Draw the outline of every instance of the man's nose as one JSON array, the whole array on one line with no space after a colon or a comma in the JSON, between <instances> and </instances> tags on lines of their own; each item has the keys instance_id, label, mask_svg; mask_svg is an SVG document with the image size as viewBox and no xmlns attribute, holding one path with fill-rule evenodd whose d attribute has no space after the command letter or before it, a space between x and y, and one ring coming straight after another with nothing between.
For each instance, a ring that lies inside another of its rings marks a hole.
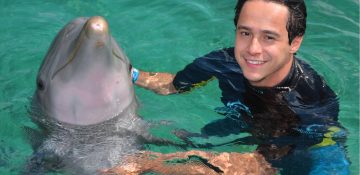
<instances>
[{"instance_id":1,"label":"man's nose","mask_svg":"<svg viewBox=\"0 0 360 175\"><path fill-rule=\"evenodd\" d=\"M261 53L262 48L261 44L258 39L254 37L254 39L253 37L249 44L248 49L249 54L254 55Z\"/></svg>"}]
</instances>

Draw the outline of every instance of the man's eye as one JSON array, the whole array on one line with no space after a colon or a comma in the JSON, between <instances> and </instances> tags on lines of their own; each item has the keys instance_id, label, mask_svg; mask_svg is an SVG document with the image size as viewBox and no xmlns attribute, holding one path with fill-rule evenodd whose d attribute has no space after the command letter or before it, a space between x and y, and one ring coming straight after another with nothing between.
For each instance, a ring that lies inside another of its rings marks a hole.
<instances>
[{"instance_id":1,"label":"man's eye","mask_svg":"<svg viewBox=\"0 0 360 175\"><path fill-rule=\"evenodd\" d=\"M268 40L275 40L275 37L271 36L265 36L265 39Z\"/></svg>"},{"instance_id":2,"label":"man's eye","mask_svg":"<svg viewBox=\"0 0 360 175\"><path fill-rule=\"evenodd\" d=\"M239 33L243 36L249 36L251 34L248 32L241 32Z\"/></svg>"}]
</instances>

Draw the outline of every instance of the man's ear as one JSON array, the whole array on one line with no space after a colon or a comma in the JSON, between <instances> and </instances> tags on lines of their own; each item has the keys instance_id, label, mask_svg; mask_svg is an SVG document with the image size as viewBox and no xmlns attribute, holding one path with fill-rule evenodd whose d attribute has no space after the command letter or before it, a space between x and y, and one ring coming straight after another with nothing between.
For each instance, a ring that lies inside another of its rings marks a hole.
<instances>
[{"instance_id":1,"label":"man's ear","mask_svg":"<svg viewBox=\"0 0 360 175\"><path fill-rule=\"evenodd\" d=\"M303 39L303 36L298 36L296 37L295 37L291 43L290 48L290 53L296 53L300 47Z\"/></svg>"}]
</instances>

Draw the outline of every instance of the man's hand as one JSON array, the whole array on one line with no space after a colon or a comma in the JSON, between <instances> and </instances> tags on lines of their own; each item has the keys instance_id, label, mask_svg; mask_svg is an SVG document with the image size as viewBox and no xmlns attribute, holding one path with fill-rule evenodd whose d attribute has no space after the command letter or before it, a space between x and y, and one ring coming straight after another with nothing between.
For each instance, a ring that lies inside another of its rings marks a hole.
<instances>
[{"instance_id":1,"label":"man's hand","mask_svg":"<svg viewBox=\"0 0 360 175\"><path fill-rule=\"evenodd\" d=\"M177 91L172 83L175 76L175 75L168 73L162 73L156 72L158 73L147 72L139 71L139 76L135 84L146 89L152 90L153 91L158 94L165 95L176 93Z\"/></svg>"}]
</instances>

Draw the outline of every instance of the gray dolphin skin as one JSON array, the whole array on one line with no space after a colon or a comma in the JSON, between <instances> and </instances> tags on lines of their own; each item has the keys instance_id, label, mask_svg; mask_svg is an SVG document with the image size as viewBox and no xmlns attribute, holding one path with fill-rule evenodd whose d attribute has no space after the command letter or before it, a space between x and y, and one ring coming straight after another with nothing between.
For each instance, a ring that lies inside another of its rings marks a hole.
<instances>
[{"instance_id":1,"label":"gray dolphin skin","mask_svg":"<svg viewBox=\"0 0 360 175\"><path fill-rule=\"evenodd\" d=\"M93 17L89 19L83 18L75 19L63 28L58 35L50 48L40 69L37 80L38 86L36 93L36 97L42 108L48 115L59 121L66 123L80 125L87 125L96 124L107 120L113 117L129 106L134 99L133 87L129 73L129 60L110 35L108 25L104 18L100 17Z\"/></svg>"},{"instance_id":2,"label":"gray dolphin skin","mask_svg":"<svg viewBox=\"0 0 360 175\"><path fill-rule=\"evenodd\" d=\"M103 17L96 16L89 18L82 17L75 19L66 25L57 35L49 49L39 70L36 83L37 87L33 98L30 112L32 120L38 125L36 137L38 144L33 144L35 150L25 169L25 174L40 174L48 171L63 172L67 174L96 174L98 170L111 167L119 163L124 155L132 154L142 148L144 140L153 137L147 132L149 125L136 115L137 103L129 70L130 64L129 60L110 34L108 24Z\"/></svg>"}]
</instances>

